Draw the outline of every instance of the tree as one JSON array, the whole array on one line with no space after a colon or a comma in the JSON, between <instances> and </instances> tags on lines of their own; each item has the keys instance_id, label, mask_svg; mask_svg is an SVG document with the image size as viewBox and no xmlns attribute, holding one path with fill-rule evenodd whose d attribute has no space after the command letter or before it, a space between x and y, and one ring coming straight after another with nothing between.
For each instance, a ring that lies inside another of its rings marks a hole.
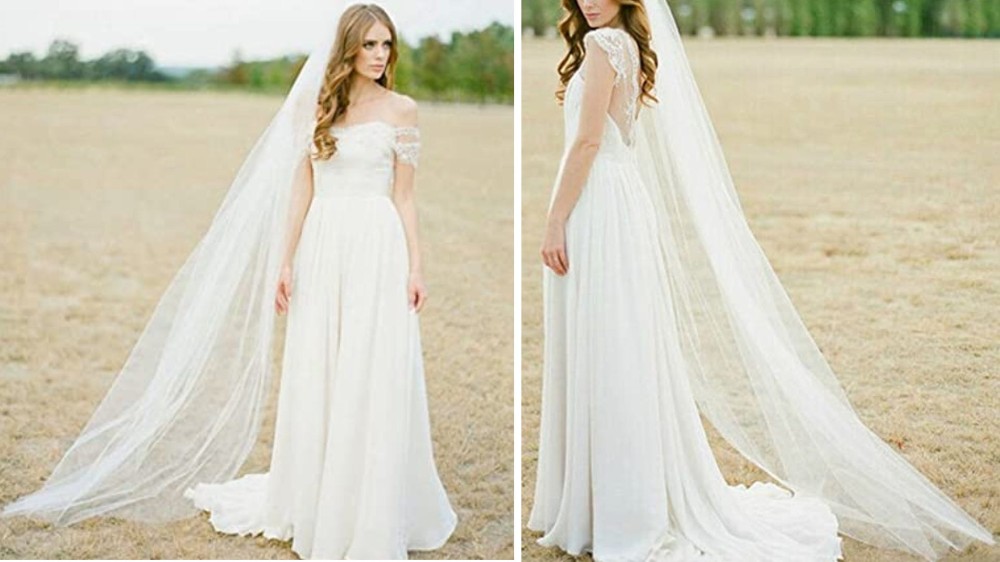
<instances>
[{"instance_id":1,"label":"tree","mask_svg":"<svg viewBox=\"0 0 1000 562\"><path fill-rule=\"evenodd\" d=\"M816 36L827 36L832 35L832 21L830 7L828 0L809 0L808 7L812 24L810 34Z\"/></svg>"},{"instance_id":2,"label":"tree","mask_svg":"<svg viewBox=\"0 0 1000 562\"><path fill-rule=\"evenodd\" d=\"M874 36L879 34L879 30L880 12L875 0L852 0L848 28L845 30L847 35L854 36Z\"/></svg>"},{"instance_id":3,"label":"tree","mask_svg":"<svg viewBox=\"0 0 1000 562\"><path fill-rule=\"evenodd\" d=\"M737 33L739 28L739 0L710 0L709 5L709 22L717 35L729 35Z\"/></svg>"},{"instance_id":4,"label":"tree","mask_svg":"<svg viewBox=\"0 0 1000 562\"><path fill-rule=\"evenodd\" d=\"M86 77L90 79L116 79L128 81L159 81L166 78L156 71L154 61L145 52L126 49L116 49L85 65L88 71Z\"/></svg>"},{"instance_id":5,"label":"tree","mask_svg":"<svg viewBox=\"0 0 1000 562\"><path fill-rule=\"evenodd\" d=\"M16 74L23 79L35 79L39 77L39 61L32 52L19 52L17 53L12 53L8 58L6 62L6 72L10 72Z\"/></svg>"},{"instance_id":6,"label":"tree","mask_svg":"<svg viewBox=\"0 0 1000 562\"><path fill-rule=\"evenodd\" d=\"M395 87L401 91L412 91L414 87L414 53L413 48L401 38L397 43L397 57L394 76Z\"/></svg>"},{"instance_id":7,"label":"tree","mask_svg":"<svg viewBox=\"0 0 1000 562\"><path fill-rule=\"evenodd\" d=\"M774 27L777 34L782 36L793 35L794 13L793 0L774 0Z\"/></svg>"},{"instance_id":8,"label":"tree","mask_svg":"<svg viewBox=\"0 0 1000 562\"><path fill-rule=\"evenodd\" d=\"M77 45L65 39L56 39L51 43L45 56L40 63L40 75L45 78L58 79L83 79L84 69L79 59L79 50Z\"/></svg>"},{"instance_id":9,"label":"tree","mask_svg":"<svg viewBox=\"0 0 1000 562\"><path fill-rule=\"evenodd\" d=\"M964 20L963 35L967 37L985 37L987 29L986 10L984 4L984 0L968 0L965 4L967 11ZM996 0L989 0L994 3Z\"/></svg>"},{"instance_id":10,"label":"tree","mask_svg":"<svg viewBox=\"0 0 1000 562\"><path fill-rule=\"evenodd\" d=\"M923 35L922 24L923 20L922 16L924 0L906 0L906 11L904 17L904 24L903 35L909 37L918 37Z\"/></svg>"},{"instance_id":11,"label":"tree","mask_svg":"<svg viewBox=\"0 0 1000 562\"><path fill-rule=\"evenodd\" d=\"M791 35L802 36L810 35L813 27L812 22L812 18L810 8L804 0L791 0Z\"/></svg>"},{"instance_id":12,"label":"tree","mask_svg":"<svg viewBox=\"0 0 1000 562\"><path fill-rule=\"evenodd\" d=\"M992 1L990 2L986 2L984 8L984 14L986 21L986 37L1000 37L1000 2Z\"/></svg>"},{"instance_id":13,"label":"tree","mask_svg":"<svg viewBox=\"0 0 1000 562\"><path fill-rule=\"evenodd\" d=\"M964 0L944 0L940 9L939 17L939 28L943 35L952 36L958 36L962 34L964 27Z\"/></svg>"},{"instance_id":14,"label":"tree","mask_svg":"<svg viewBox=\"0 0 1000 562\"><path fill-rule=\"evenodd\" d=\"M690 19L691 24L690 31L692 35L697 34L702 27L710 25L712 7L711 0L691 0L690 5L691 14Z\"/></svg>"},{"instance_id":15,"label":"tree","mask_svg":"<svg viewBox=\"0 0 1000 562\"><path fill-rule=\"evenodd\" d=\"M230 65L224 72L221 77L223 82L232 85L244 86L250 83L250 78L248 69L246 65L243 61L241 51L238 49L233 52L232 61Z\"/></svg>"},{"instance_id":16,"label":"tree","mask_svg":"<svg viewBox=\"0 0 1000 562\"><path fill-rule=\"evenodd\" d=\"M430 36L422 39L419 45L419 53L415 58L416 66L414 75L416 86L433 94L440 95L448 86L448 55L446 46L437 36Z\"/></svg>"},{"instance_id":17,"label":"tree","mask_svg":"<svg viewBox=\"0 0 1000 562\"><path fill-rule=\"evenodd\" d=\"M937 36L942 34L940 22L940 17L944 0L923 0L920 5L920 9L921 31L924 36Z\"/></svg>"}]
</instances>

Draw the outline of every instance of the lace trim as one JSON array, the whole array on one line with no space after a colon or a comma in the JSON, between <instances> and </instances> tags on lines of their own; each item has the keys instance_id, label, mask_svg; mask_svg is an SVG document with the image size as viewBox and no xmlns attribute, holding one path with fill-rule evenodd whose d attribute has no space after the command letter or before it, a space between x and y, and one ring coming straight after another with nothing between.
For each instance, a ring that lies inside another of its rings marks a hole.
<instances>
[{"instance_id":1,"label":"lace trim","mask_svg":"<svg viewBox=\"0 0 1000 562\"><path fill-rule=\"evenodd\" d=\"M622 82L626 74L625 50L622 44L622 37L617 33L618 29L606 28L599 28L588 32L587 36L596 41L602 50L607 54L609 61L615 72L614 84L617 86Z\"/></svg>"},{"instance_id":2,"label":"lace trim","mask_svg":"<svg viewBox=\"0 0 1000 562\"><path fill-rule=\"evenodd\" d=\"M591 37L607 55L610 64L615 72L614 86L621 86L625 88L624 92L625 114L630 119L628 130L629 144L634 139L633 126L637 111L639 93L638 72L640 65L638 46L627 31L615 28L599 28L589 31L585 37Z\"/></svg>"},{"instance_id":3,"label":"lace trim","mask_svg":"<svg viewBox=\"0 0 1000 562\"><path fill-rule=\"evenodd\" d=\"M378 120L342 127L335 127L331 128L342 131L368 125L381 125L392 129L394 135L392 148L399 161L415 167L418 165L420 149L420 133L418 128L414 126L393 126L383 121ZM315 147L313 143L314 137L315 122L313 122L303 134L304 149L307 154L314 152Z\"/></svg>"},{"instance_id":4,"label":"lace trim","mask_svg":"<svg viewBox=\"0 0 1000 562\"><path fill-rule=\"evenodd\" d=\"M403 126L395 128L395 139L393 147L398 162L408 164L414 167L417 167L420 149L420 134L417 127L407 126Z\"/></svg>"}]
</instances>

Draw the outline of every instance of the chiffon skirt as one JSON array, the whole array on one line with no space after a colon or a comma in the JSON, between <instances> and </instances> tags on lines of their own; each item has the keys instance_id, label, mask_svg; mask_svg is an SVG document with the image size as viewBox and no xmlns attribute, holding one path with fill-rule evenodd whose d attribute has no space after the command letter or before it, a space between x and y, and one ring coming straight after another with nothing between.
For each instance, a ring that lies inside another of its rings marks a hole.
<instances>
[{"instance_id":1,"label":"chiffon skirt","mask_svg":"<svg viewBox=\"0 0 1000 562\"><path fill-rule=\"evenodd\" d=\"M405 559L409 550L430 550L441 546L453 532L457 520L439 478L433 459L417 313L410 310L407 298L408 259L402 223L390 199L383 196L342 196L315 197L306 218L295 258L273 450L269 473L248 475L223 484L201 484L187 493L199 508L211 511L211 523L219 532L254 535L292 541L292 549L302 558L343 559Z\"/></svg>"},{"instance_id":2,"label":"chiffon skirt","mask_svg":"<svg viewBox=\"0 0 1000 562\"><path fill-rule=\"evenodd\" d=\"M834 561L842 556L837 520L826 504L817 498L799 496L773 484L727 485L709 445L689 383L668 294L670 290L660 255L653 206L632 161L599 155L566 226L569 271L564 277L544 270L544 322L545 338L542 417L535 497L528 528L545 533L537 542L545 546L557 546L574 555L589 550L598 561L627 560L777 562Z\"/></svg>"}]
</instances>

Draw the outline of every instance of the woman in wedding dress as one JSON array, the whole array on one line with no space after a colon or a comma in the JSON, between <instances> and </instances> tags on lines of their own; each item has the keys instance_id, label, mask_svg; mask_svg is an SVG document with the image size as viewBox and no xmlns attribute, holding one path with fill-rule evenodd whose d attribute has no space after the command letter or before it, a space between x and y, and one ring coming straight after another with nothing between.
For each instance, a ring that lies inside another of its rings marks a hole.
<instances>
[{"instance_id":1,"label":"woman in wedding dress","mask_svg":"<svg viewBox=\"0 0 1000 562\"><path fill-rule=\"evenodd\" d=\"M444 545L458 522L434 465L425 387L418 315L428 296L422 279L414 182L420 147L416 103L392 90L397 53L396 30L386 11L374 4L356 4L343 10L334 36L324 39L311 54L283 105L241 169L209 231L174 280L103 403L41 489L5 507L4 515L31 515L65 525L101 514L154 522L173 520L207 509L213 526L220 532L291 540L292 550L304 559L405 559L409 550L432 550ZM255 442L266 389L274 316L288 312L273 451L269 472L233 478Z\"/></svg>"},{"instance_id":2,"label":"woman in wedding dress","mask_svg":"<svg viewBox=\"0 0 1000 562\"><path fill-rule=\"evenodd\" d=\"M744 222L716 139L696 89L669 9L662 0L563 0L566 14L559 27L569 49L559 67L566 147L552 194L542 252L545 343L541 422L535 496L527 527L544 533L538 542L576 555L589 550L597 560L633 560L773 562L832 561L843 557L838 531L876 545L906 550L930 560L975 539L992 544L992 536L861 424L798 318ZM736 448L783 484L728 485L716 463L699 415L699 407Z\"/></svg>"},{"instance_id":3,"label":"woman in wedding dress","mask_svg":"<svg viewBox=\"0 0 1000 562\"><path fill-rule=\"evenodd\" d=\"M290 235L275 300L276 311L289 313L270 473L249 475L221 484L200 484L187 493L198 507L211 511L211 522L219 532L292 540L292 549L303 558L340 559L405 559L407 550L431 550L442 546L457 524L433 462L417 314L427 300L421 270L413 180L419 149L415 102L390 90L396 54L396 30L384 10L371 4L351 6L342 16L318 106L314 143L305 158L309 181L297 183L290 212Z\"/></svg>"}]
</instances>

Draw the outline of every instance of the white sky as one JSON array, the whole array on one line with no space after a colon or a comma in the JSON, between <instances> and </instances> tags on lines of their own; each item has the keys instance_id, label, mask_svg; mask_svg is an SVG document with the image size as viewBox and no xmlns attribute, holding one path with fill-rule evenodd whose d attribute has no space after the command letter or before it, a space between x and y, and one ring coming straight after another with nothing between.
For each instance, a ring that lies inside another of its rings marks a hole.
<instances>
[{"instance_id":1,"label":"white sky","mask_svg":"<svg viewBox=\"0 0 1000 562\"><path fill-rule=\"evenodd\" d=\"M41 57L54 38L66 38L80 46L82 59L91 59L115 48L143 49L161 66L208 66L228 63L238 47L245 59L267 58L296 52L307 53L322 35L335 29L335 5L347 3L336 0L0 0L0 59L6 58L11 52L29 50ZM514 26L514 0L383 0L376 2L385 8L406 40L412 42L426 35L438 34L445 40L453 30L466 31L483 27L494 21Z\"/></svg>"}]
</instances>

